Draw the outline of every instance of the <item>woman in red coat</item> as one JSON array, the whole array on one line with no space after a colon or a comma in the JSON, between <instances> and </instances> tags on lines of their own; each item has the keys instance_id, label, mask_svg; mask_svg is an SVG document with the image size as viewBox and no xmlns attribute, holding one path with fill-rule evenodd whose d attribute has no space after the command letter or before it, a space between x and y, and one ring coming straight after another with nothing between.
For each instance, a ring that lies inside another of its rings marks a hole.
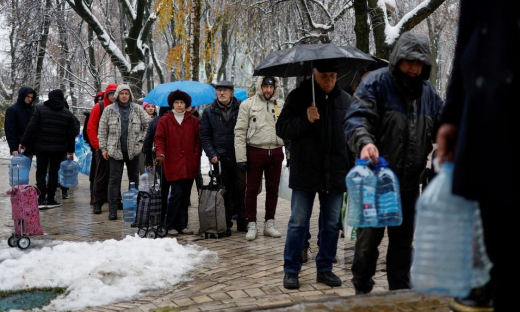
<instances>
[{"instance_id":1,"label":"woman in red coat","mask_svg":"<svg viewBox=\"0 0 520 312\"><path fill-rule=\"evenodd\" d=\"M168 230L169 234L175 235L179 233L186 234L193 234L193 231L187 227L188 221L188 208L193 182L199 172L201 153L201 146L199 134L200 130L198 118L194 116L186 110L191 104L191 97L180 89L170 93L168 97L168 104L172 110L166 113L159 119L154 140L156 155L156 161L158 165L163 165L164 174L171 189L164 226Z\"/></svg>"}]
</instances>

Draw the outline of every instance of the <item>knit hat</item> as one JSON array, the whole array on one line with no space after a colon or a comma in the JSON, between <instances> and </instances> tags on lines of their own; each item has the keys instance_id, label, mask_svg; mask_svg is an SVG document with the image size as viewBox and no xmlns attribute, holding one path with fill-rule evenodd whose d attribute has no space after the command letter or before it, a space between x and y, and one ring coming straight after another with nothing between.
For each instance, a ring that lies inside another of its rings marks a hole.
<instances>
[{"instance_id":1,"label":"knit hat","mask_svg":"<svg viewBox=\"0 0 520 312\"><path fill-rule=\"evenodd\" d=\"M64 95L61 89L57 89L49 92L48 97L49 99L53 98L57 98L61 100L64 100Z\"/></svg>"},{"instance_id":2,"label":"knit hat","mask_svg":"<svg viewBox=\"0 0 520 312\"><path fill-rule=\"evenodd\" d=\"M144 110L145 109L147 109L145 108L149 105L154 105L154 104L147 102L143 102L142 106Z\"/></svg>"},{"instance_id":3,"label":"knit hat","mask_svg":"<svg viewBox=\"0 0 520 312\"><path fill-rule=\"evenodd\" d=\"M167 99L169 107L172 108L175 100L181 100L185 102L186 106L186 108L190 107L191 105L192 100L190 95L189 94L178 89L179 90L174 91L169 94Z\"/></svg>"},{"instance_id":4,"label":"knit hat","mask_svg":"<svg viewBox=\"0 0 520 312\"><path fill-rule=\"evenodd\" d=\"M117 101L119 93L119 92L123 90L128 90L130 94L130 102L133 102L133 95L131 90L129 86L130 85L122 84L118 86L115 92L114 97ZM109 93L109 92L110 91L106 92Z\"/></svg>"}]
</instances>

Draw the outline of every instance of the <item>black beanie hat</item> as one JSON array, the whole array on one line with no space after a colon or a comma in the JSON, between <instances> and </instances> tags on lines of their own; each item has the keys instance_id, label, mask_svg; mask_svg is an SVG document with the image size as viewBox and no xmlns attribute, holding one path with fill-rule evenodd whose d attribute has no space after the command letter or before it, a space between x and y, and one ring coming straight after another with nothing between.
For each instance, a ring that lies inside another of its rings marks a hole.
<instances>
[{"instance_id":1,"label":"black beanie hat","mask_svg":"<svg viewBox=\"0 0 520 312\"><path fill-rule=\"evenodd\" d=\"M191 102L192 100L189 94L178 89L179 90L174 91L169 94L167 99L169 107L172 108L175 100L181 100L185 102L187 108L191 106Z\"/></svg>"},{"instance_id":2,"label":"black beanie hat","mask_svg":"<svg viewBox=\"0 0 520 312\"><path fill-rule=\"evenodd\" d=\"M57 98L61 100L64 100L64 95L61 89L57 89L49 92L48 97L49 99L53 98Z\"/></svg>"},{"instance_id":3,"label":"black beanie hat","mask_svg":"<svg viewBox=\"0 0 520 312\"><path fill-rule=\"evenodd\" d=\"M267 76L263 78L261 85L270 85L274 86L276 85L275 80L274 78L270 76Z\"/></svg>"}]
</instances>

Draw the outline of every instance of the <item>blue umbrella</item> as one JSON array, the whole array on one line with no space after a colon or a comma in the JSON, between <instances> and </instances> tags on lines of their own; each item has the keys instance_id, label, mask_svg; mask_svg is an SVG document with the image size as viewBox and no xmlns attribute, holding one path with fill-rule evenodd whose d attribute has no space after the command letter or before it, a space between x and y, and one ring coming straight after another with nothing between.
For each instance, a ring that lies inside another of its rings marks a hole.
<instances>
[{"instance_id":1,"label":"blue umbrella","mask_svg":"<svg viewBox=\"0 0 520 312\"><path fill-rule=\"evenodd\" d=\"M246 90L241 88L235 88L234 91L234 95L238 100L243 101L247 99L248 98Z\"/></svg>"},{"instance_id":2,"label":"blue umbrella","mask_svg":"<svg viewBox=\"0 0 520 312\"><path fill-rule=\"evenodd\" d=\"M172 92L178 89L187 93L191 96L192 100L191 106L197 106L211 103L216 97L214 86L196 81L176 81L158 85L145 96L142 100L144 102L148 102L156 105L160 107L168 107L167 97Z\"/></svg>"}]
</instances>

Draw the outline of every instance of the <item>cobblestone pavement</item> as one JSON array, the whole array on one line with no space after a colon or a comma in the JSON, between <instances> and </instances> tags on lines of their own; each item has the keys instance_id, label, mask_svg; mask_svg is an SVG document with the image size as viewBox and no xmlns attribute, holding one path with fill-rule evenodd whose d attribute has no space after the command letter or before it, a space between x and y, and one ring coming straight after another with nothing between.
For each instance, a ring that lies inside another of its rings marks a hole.
<instances>
[{"instance_id":1,"label":"cobblestone pavement","mask_svg":"<svg viewBox=\"0 0 520 312\"><path fill-rule=\"evenodd\" d=\"M333 288L316 282L316 267L313 259L304 265L300 274L301 287L297 290L287 290L282 286L283 272L283 253L287 223L290 215L290 203L283 199L279 199L276 216L276 227L282 234L281 238L264 237L262 230L255 241L245 241L245 233L236 232L230 237L218 239L204 239L197 235L184 235L176 237L181 244L195 244L218 253L219 260L215 265L199 269L193 273L191 281L181 283L167 289L145 293L131 301L119 302L106 306L86 309L81 312L100 311L156 312L179 311L344 311L450 311L448 303L451 298L419 295L411 291L388 291L384 261L387 242L386 236L380 248L381 254L374 279L376 284L372 293L355 297L350 270L352 262L354 242L341 239L338 245L338 261L333 270L343 281L343 286ZM137 232L122 220L122 211L118 211L118 221L108 221L106 203L102 215L93 215L89 200L88 177L80 174L80 185L69 191L69 199L62 200L64 206L40 212L41 224L46 234L32 239L74 241L102 241L108 239L120 239ZM0 205L0 243L4 244L13 231L10 204ZM194 186L189 209L189 227L198 231L197 194ZM316 203L311 224L311 244L312 256L316 255L316 243L318 208ZM0 190L9 189L7 167L8 161L0 158ZM259 229L263 228L265 192L259 195L258 218ZM35 184L34 171L31 171L30 183ZM0 197L7 198L6 192L2 191ZM125 173L123 185L128 181ZM56 198L62 197L59 190Z\"/></svg>"}]
</instances>

